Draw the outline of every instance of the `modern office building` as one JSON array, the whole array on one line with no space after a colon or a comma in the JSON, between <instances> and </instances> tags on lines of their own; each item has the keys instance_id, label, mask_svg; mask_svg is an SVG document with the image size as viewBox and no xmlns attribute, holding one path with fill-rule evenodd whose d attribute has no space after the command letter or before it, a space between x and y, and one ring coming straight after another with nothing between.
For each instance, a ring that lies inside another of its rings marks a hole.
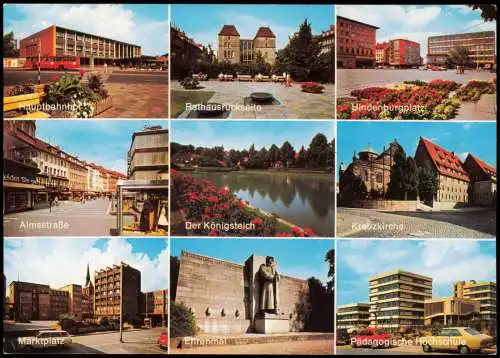
<instances>
[{"instance_id":1,"label":"modern office building","mask_svg":"<svg viewBox=\"0 0 500 358\"><path fill-rule=\"evenodd\" d=\"M231 63L251 63L254 59L258 52L260 52L265 62L270 64L274 64L276 57L276 36L269 27L263 26L258 29L253 39L241 39L238 31L235 25L224 25L218 35L218 49L217 56L220 61L227 61Z\"/></svg>"},{"instance_id":2,"label":"modern office building","mask_svg":"<svg viewBox=\"0 0 500 358\"><path fill-rule=\"evenodd\" d=\"M132 140L128 155L128 179L135 180L153 180L168 179L168 175L169 157L168 152L169 142L168 129L157 126L147 126L141 131L135 132L132 136Z\"/></svg>"},{"instance_id":3,"label":"modern office building","mask_svg":"<svg viewBox=\"0 0 500 358\"><path fill-rule=\"evenodd\" d=\"M480 304L479 318L483 320L496 320L496 282L487 281L483 282L478 282L474 280L468 281L460 281L454 284L454 294L456 297L473 300L479 302Z\"/></svg>"},{"instance_id":4,"label":"modern office building","mask_svg":"<svg viewBox=\"0 0 500 358\"><path fill-rule=\"evenodd\" d=\"M94 277L95 281L94 306L94 314L96 318L105 317L109 319L119 319L120 315L120 303L122 306L122 314L125 320L137 317L139 313L139 299L141 287L141 272L127 264L122 262L120 265L115 265L95 272Z\"/></svg>"},{"instance_id":5,"label":"modern office building","mask_svg":"<svg viewBox=\"0 0 500 358\"><path fill-rule=\"evenodd\" d=\"M54 56L72 56L79 57L81 65L99 65L115 61L128 60L141 57L141 48L140 46L83 32L61 27L56 25L51 26L27 37L20 41L20 57L31 58L37 58L39 54L43 57Z\"/></svg>"},{"instance_id":6,"label":"modern office building","mask_svg":"<svg viewBox=\"0 0 500 358\"><path fill-rule=\"evenodd\" d=\"M432 278L430 277L400 270L389 271L369 278L370 326L374 326L391 329L396 329L402 326L409 326L416 327L424 325L424 301L432 297Z\"/></svg>"},{"instance_id":7,"label":"modern office building","mask_svg":"<svg viewBox=\"0 0 500 358\"><path fill-rule=\"evenodd\" d=\"M337 328L343 328L345 329L353 327L365 327L369 326L370 322L370 304L366 303L355 303L351 304L343 305L337 307L336 319L337 323Z\"/></svg>"},{"instance_id":8,"label":"modern office building","mask_svg":"<svg viewBox=\"0 0 500 358\"><path fill-rule=\"evenodd\" d=\"M404 39L393 39L386 42L377 44L374 47L376 63L378 65L388 65L398 67L409 67L421 65L420 48L420 44L416 42Z\"/></svg>"},{"instance_id":9,"label":"modern office building","mask_svg":"<svg viewBox=\"0 0 500 358\"><path fill-rule=\"evenodd\" d=\"M376 44L376 31L378 27L354 20L337 15L337 22L336 26L337 36L337 68L373 68L375 65L375 52L374 48Z\"/></svg>"},{"instance_id":10,"label":"modern office building","mask_svg":"<svg viewBox=\"0 0 500 358\"><path fill-rule=\"evenodd\" d=\"M431 36L428 39L428 44L427 63L435 65L443 65L447 63L447 58L451 50L455 48L464 48L468 51L470 59L470 65L478 67L490 67L496 63L496 40L494 31L484 31L480 32Z\"/></svg>"},{"instance_id":11,"label":"modern office building","mask_svg":"<svg viewBox=\"0 0 500 358\"><path fill-rule=\"evenodd\" d=\"M164 289L160 290L141 293L139 299L139 313L142 318L151 318L153 326L166 325L168 317L168 290Z\"/></svg>"},{"instance_id":12,"label":"modern office building","mask_svg":"<svg viewBox=\"0 0 500 358\"><path fill-rule=\"evenodd\" d=\"M432 325L438 323L446 326L461 325L461 322L472 318L478 314L480 309L480 303L473 300L453 296L449 297L445 297L426 299L424 303L424 312L425 316L424 321L424 325Z\"/></svg>"}]
</instances>

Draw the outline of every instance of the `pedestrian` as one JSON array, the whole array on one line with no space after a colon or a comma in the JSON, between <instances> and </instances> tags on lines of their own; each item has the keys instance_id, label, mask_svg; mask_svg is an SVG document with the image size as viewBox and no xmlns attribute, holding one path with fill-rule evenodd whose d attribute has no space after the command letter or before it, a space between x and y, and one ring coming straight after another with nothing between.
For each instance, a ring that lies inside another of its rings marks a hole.
<instances>
[{"instance_id":1,"label":"pedestrian","mask_svg":"<svg viewBox=\"0 0 500 358\"><path fill-rule=\"evenodd\" d=\"M49 197L49 213L51 213L51 210L53 198L51 197Z\"/></svg>"},{"instance_id":2,"label":"pedestrian","mask_svg":"<svg viewBox=\"0 0 500 358\"><path fill-rule=\"evenodd\" d=\"M55 196L54 201L55 206L57 206L59 204L58 197L59 196Z\"/></svg>"},{"instance_id":3,"label":"pedestrian","mask_svg":"<svg viewBox=\"0 0 500 358\"><path fill-rule=\"evenodd\" d=\"M292 86L292 82L290 73L287 73L286 76L286 85L287 87L291 87Z\"/></svg>"},{"instance_id":4,"label":"pedestrian","mask_svg":"<svg viewBox=\"0 0 500 358\"><path fill-rule=\"evenodd\" d=\"M81 68L79 71L81 79L83 79L84 75L84 70Z\"/></svg>"},{"instance_id":5,"label":"pedestrian","mask_svg":"<svg viewBox=\"0 0 500 358\"><path fill-rule=\"evenodd\" d=\"M107 73L107 64L105 61L104 66L104 72Z\"/></svg>"}]
</instances>

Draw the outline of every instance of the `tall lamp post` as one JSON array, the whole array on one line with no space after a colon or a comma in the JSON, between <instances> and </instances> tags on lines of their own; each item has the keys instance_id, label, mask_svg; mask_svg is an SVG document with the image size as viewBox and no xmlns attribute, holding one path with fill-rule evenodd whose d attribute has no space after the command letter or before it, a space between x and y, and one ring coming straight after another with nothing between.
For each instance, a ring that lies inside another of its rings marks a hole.
<instances>
[{"instance_id":1,"label":"tall lamp post","mask_svg":"<svg viewBox=\"0 0 500 358\"><path fill-rule=\"evenodd\" d=\"M120 337L119 339L120 343L123 343L123 267L124 266L120 265L120 300L119 298L120 304Z\"/></svg>"},{"instance_id":2,"label":"tall lamp post","mask_svg":"<svg viewBox=\"0 0 500 358\"><path fill-rule=\"evenodd\" d=\"M39 42L38 47L38 83L40 86L41 82L40 66L41 58L41 40L39 37L38 42Z\"/></svg>"}]
</instances>

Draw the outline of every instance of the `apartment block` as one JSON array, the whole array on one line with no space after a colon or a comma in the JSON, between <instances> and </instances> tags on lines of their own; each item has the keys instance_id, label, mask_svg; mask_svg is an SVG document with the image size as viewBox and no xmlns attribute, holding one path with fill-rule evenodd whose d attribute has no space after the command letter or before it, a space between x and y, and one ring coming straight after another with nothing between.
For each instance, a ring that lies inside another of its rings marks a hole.
<instances>
[{"instance_id":1,"label":"apartment block","mask_svg":"<svg viewBox=\"0 0 500 358\"><path fill-rule=\"evenodd\" d=\"M345 329L353 327L367 327L370 323L370 304L366 303L355 303L339 306L338 305L336 317L337 315L337 328L343 328Z\"/></svg>"},{"instance_id":2,"label":"apartment block","mask_svg":"<svg viewBox=\"0 0 500 358\"><path fill-rule=\"evenodd\" d=\"M122 304L122 313L125 320L136 317L139 313L139 299L141 284L141 273L136 269L122 262L118 265L99 270L94 273L95 282L94 305L94 314L96 318L105 317L115 319L119 319L120 315L120 301Z\"/></svg>"},{"instance_id":3,"label":"apartment block","mask_svg":"<svg viewBox=\"0 0 500 358\"><path fill-rule=\"evenodd\" d=\"M398 328L402 326L424 326L424 301L432 297L432 278L414 273L398 270L384 273L369 278L370 325L385 328Z\"/></svg>"},{"instance_id":4,"label":"apartment block","mask_svg":"<svg viewBox=\"0 0 500 358\"><path fill-rule=\"evenodd\" d=\"M425 300L424 304L425 320L425 325L433 325L431 324L439 323L445 326L459 325L459 321L469 319L478 314L480 309L480 303L474 300L450 296L452 297L445 297L429 299Z\"/></svg>"}]
</instances>

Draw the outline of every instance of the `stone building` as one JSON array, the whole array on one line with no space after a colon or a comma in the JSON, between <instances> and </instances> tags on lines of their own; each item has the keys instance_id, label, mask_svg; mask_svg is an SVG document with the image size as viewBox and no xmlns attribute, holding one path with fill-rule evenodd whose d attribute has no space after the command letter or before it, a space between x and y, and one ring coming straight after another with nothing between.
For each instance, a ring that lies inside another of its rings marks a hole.
<instances>
[{"instance_id":1,"label":"stone building","mask_svg":"<svg viewBox=\"0 0 500 358\"><path fill-rule=\"evenodd\" d=\"M258 29L253 39L241 39L238 31L234 25L224 25L218 35L218 49L217 56L220 61L227 61L231 63L251 63L254 59L257 53L260 52L265 62L270 64L274 64L276 57L276 37L270 28L263 26Z\"/></svg>"},{"instance_id":2,"label":"stone building","mask_svg":"<svg viewBox=\"0 0 500 358\"><path fill-rule=\"evenodd\" d=\"M380 154L375 151L370 145L365 149L361 150L358 154L358 156L354 153L352 162L345 168L341 162L341 167L339 175L341 177L348 172L352 172L355 176L360 177L363 182L366 186L367 192L373 196L381 197L387 192L390 179L390 171L393 164L394 166L394 156L397 150L403 150L403 149L396 139L391 142L387 148L384 147Z\"/></svg>"},{"instance_id":3,"label":"stone building","mask_svg":"<svg viewBox=\"0 0 500 358\"><path fill-rule=\"evenodd\" d=\"M437 192L434 200L440 203L440 206L453 207L457 205L463 205L468 203L468 198L470 178L459 157L454 152L450 152L439 146L424 138L420 137L419 143L416 150L415 159L417 166L431 169L436 174L437 180Z\"/></svg>"},{"instance_id":4,"label":"stone building","mask_svg":"<svg viewBox=\"0 0 500 358\"><path fill-rule=\"evenodd\" d=\"M266 261L265 257L252 255L246 260L244 265L230 262L185 251L181 251L181 255L175 302L187 306L195 315L197 324L203 333L245 333L259 331L258 300L260 293L256 277L259 266ZM299 331L303 330L303 324L297 310L300 305L305 302L308 292L308 281L281 274L279 284L279 297L280 315L265 316L285 330L280 332Z\"/></svg>"},{"instance_id":5,"label":"stone building","mask_svg":"<svg viewBox=\"0 0 500 358\"><path fill-rule=\"evenodd\" d=\"M496 204L497 188L497 182L496 169L492 166L471 154L468 155L464 163L464 167L469 174L471 182L471 187L469 193L470 197L468 201L474 205L483 206L491 206Z\"/></svg>"}]
</instances>

